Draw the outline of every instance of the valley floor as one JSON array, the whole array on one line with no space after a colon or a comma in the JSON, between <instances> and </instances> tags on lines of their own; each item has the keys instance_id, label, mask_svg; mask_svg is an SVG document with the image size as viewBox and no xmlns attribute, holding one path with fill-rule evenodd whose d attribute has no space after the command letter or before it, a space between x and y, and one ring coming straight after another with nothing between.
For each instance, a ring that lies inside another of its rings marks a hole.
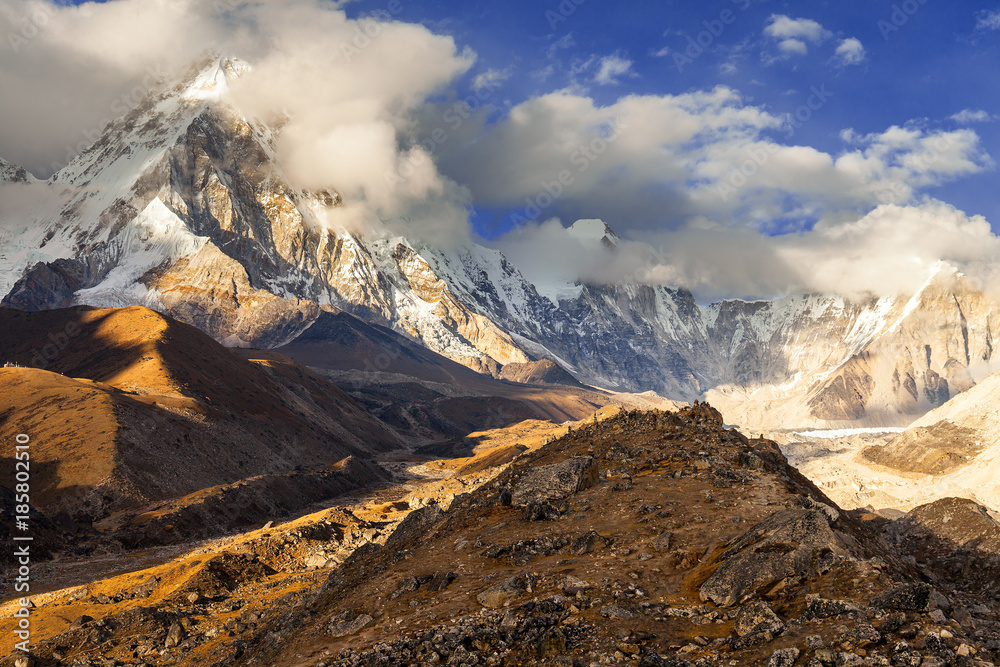
<instances>
[{"instance_id":1,"label":"valley floor","mask_svg":"<svg viewBox=\"0 0 1000 667\"><path fill-rule=\"evenodd\" d=\"M767 436L779 443L790 464L796 467L842 507L846 509L871 508L889 516L896 517L918 506L948 497L966 498L985 505L994 513L995 518L1000 518L1000 499L994 479L981 480L977 465L949 475L932 475L895 469L874 463L862 454L866 449L885 446L901 429L858 429L854 430L819 432L772 432Z\"/></svg>"}]
</instances>

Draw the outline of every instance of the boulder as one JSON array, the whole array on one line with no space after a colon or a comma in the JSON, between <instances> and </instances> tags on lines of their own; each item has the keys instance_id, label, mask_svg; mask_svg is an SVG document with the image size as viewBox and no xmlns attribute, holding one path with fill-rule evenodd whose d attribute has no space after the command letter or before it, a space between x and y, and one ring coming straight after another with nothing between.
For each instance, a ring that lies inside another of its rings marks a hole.
<instances>
[{"instance_id":1,"label":"boulder","mask_svg":"<svg viewBox=\"0 0 1000 667\"><path fill-rule=\"evenodd\" d=\"M179 622L174 622L170 627L166 636L165 647L170 648L176 647L183 639L183 629Z\"/></svg>"},{"instance_id":2,"label":"boulder","mask_svg":"<svg viewBox=\"0 0 1000 667\"><path fill-rule=\"evenodd\" d=\"M928 612L936 607L933 586L923 583L903 584L881 594L872 601L872 606L888 610L908 612Z\"/></svg>"},{"instance_id":3,"label":"boulder","mask_svg":"<svg viewBox=\"0 0 1000 667\"><path fill-rule=\"evenodd\" d=\"M557 501L538 503L530 503L522 508L522 516L527 521L556 520L563 516L568 510L568 505L565 501L557 500Z\"/></svg>"},{"instance_id":4,"label":"boulder","mask_svg":"<svg viewBox=\"0 0 1000 667\"><path fill-rule=\"evenodd\" d=\"M820 509L805 510L782 510L771 515L739 537L718 559L721 565L700 588L701 599L722 606L732 606L786 577L804 575L825 561L849 554L830 526L828 515Z\"/></svg>"},{"instance_id":5,"label":"boulder","mask_svg":"<svg viewBox=\"0 0 1000 667\"><path fill-rule=\"evenodd\" d=\"M316 570L325 567L329 559L326 556L318 554L314 554L305 561L305 567L310 570Z\"/></svg>"},{"instance_id":6,"label":"boulder","mask_svg":"<svg viewBox=\"0 0 1000 667\"><path fill-rule=\"evenodd\" d=\"M606 548L611 543L608 539L600 535L595 531L591 531L574 540L571 547L571 552L575 555L583 555Z\"/></svg>"},{"instance_id":7,"label":"boulder","mask_svg":"<svg viewBox=\"0 0 1000 667\"><path fill-rule=\"evenodd\" d=\"M852 648L864 648L873 645L881 644L884 640L883 634L869 624L864 622L858 622L850 633L847 639L847 644Z\"/></svg>"},{"instance_id":8,"label":"boulder","mask_svg":"<svg viewBox=\"0 0 1000 667\"><path fill-rule=\"evenodd\" d=\"M155 576L150 576L145 582L131 591L130 597L136 599L144 599L150 597L159 583L159 579Z\"/></svg>"},{"instance_id":9,"label":"boulder","mask_svg":"<svg viewBox=\"0 0 1000 667\"><path fill-rule=\"evenodd\" d=\"M540 504L563 499L594 485L598 479L598 470L593 457L574 457L565 461L532 469L524 473L512 493L512 504L523 507L533 504Z\"/></svg>"},{"instance_id":10,"label":"boulder","mask_svg":"<svg viewBox=\"0 0 1000 667\"><path fill-rule=\"evenodd\" d=\"M853 603L849 601L824 599L817 594L806 595L806 608L805 612L806 618L813 619L822 619L836 616L854 611L858 611L858 607Z\"/></svg>"},{"instance_id":11,"label":"boulder","mask_svg":"<svg viewBox=\"0 0 1000 667\"><path fill-rule=\"evenodd\" d=\"M586 592L591 586L590 582L570 575L566 575L562 585L563 592L567 595L575 596Z\"/></svg>"},{"instance_id":12,"label":"boulder","mask_svg":"<svg viewBox=\"0 0 1000 667\"><path fill-rule=\"evenodd\" d=\"M395 591L391 594L390 599L395 599L408 592L416 591L420 585L416 577L411 576L402 580Z\"/></svg>"},{"instance_id":13,"label":"boulder","mask_svg":"<svg viewBox=\"0 0 1000 667\"><path fill-rule=\"evenodd\" d=\"M434 592L439 592L447 588L453 581L457 579L458 575L453 572L438 572L433 574L427 584L427 590Z\"/></svg>"},{"instance_id":14,"label":"boulder","mask_svg":"<svg viewBox=\"0 0 1000 667\"><path fill-rule=\"evenodd\" d=\"M441 508L436 505L432 505L410 512L396 528L386 541L385 546L390 549L394 548L407 542L412 538L426 535L430 533L438 522L442 519L444 513Z\"/></svg>"},{"instance_id":15,"label":"boulder","mask_svg":"<svg viewBox=\"0 0 1000 667\"><path fill-rule=\"evenodd\" d=\"M769 630L774 636L781 634L786 626L766 602L755 600L744 605L737 614L734 627L737 634L741 637Z\"/></svg>"},{"instance_id":16,"label":"boulder","mask_svg":"<svg viewBox=\"0 0 1000 667\"><path fill-rule=\"evenodd\" d=\"M633 612L618 605L611 604L602 608L599 613L601 617L612 619L629 619L635 616Z\"/></svg>"},{"instance_id":17,"label":"boulder","mask_svg":"<svg viewBox=\"0 0 1000 667\"><path fill-rule=\"evenodd\" d=\"M730 639L730 646L734 651L762 645L770 642L785 632L787 626L764 601L756 600L745 604L736 615L734 626L737 637Z\"/></svg>"},{"instance_id":18,"label":"boulder","mask_svg":"<svg viewBox=\"0 0 1000 667\"><path fill-rule=\"evenodd\" d=\"M365 627L373 621L373 617L367 614L360 614L352 619L336 620L332 621L327 627L327 632L334 637L341 637L355 634Z\"/></svg>"},{"instance_id":19,"label":"boulder","mask_svg":"<svg viewBox=\"0 0 1000 667\"><path fill-rule=\"evenodd\" d=\"M86 615L82 615L75 620L71 623L68 629L71 631L77 630L81 628L94 620L91 616Z\"/></svg>"},{"instance_id":20,"label":"boulder","mask_svg":"<svg viewBox=\"0 0 1000 667\"><path fill-rule=\"evenodd\" d=\"M792 667L800 654L799 648L786 648L784 649L779 649L773 652L767 664L767 667Z\"/></svg>"},{"instance_id":21,"label":"boulder","mask_svg":"<svg viewBox=\"0 0 1000 667\"><path fill-rule=\"evenodd\" d=\"M656 551L669 551L670 549L672 538L673 536L671 532L664 532L652 540L651 544Z\"/></svg>"},{"instance_id":22,"label":"boulder","mask_svg":"<svg viewBox=\"0 0 1000 667\"><path fill-rule=\"evenodd\" d=\"M488 588L478 594L475 599L486 608L497 608L525 593L531 593L534 589L535 577L530 574L520 574L512 577Z\"/></svg>"}]
</instances>

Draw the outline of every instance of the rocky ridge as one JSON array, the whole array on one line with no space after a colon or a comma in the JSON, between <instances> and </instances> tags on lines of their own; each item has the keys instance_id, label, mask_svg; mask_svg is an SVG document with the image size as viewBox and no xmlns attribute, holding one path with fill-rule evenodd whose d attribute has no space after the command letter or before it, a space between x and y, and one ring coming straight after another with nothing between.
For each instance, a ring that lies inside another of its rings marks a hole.
<instances>
[{"instance_id":1,"label":"rocky ridge","mask_svg":"<svg viewBox=\"0 0 1000 667\"><path fill-rule=\"evenodd\" d=\"M4 182L19 183L25 183L34 182L36 179L23 168L8 161L0 157L0 183Z\"/></svg>"},{"instance_id":2,"label":"rocky ridge","mask_svg":"<svg viewBox=\"0 0 1000 667\"><path fill-rule=\"evenodd\" d=\"M496 476L488 475L449 502L412 509L398 503L382 506L395 521L328 571L305 572L278 585L281 560L244 551L225 558L198 579L203 591L181 587L171 601L97 617L92 614L38 645L37 665L270 665L505 664L760 665L826 667L844 665L992 665L1000 656L997 592L941 569L936 560L918 561L899 546L911 538L944 545L933 529L916 538L909 527L867 513L842 511L786 462L774 442L747 438L723 427L719 413L705 404L672 413L625 412L599 422L579 424L562 438L524 455ZM266 602L281 594L281 605Z\"/></svg>"}]
</instances>

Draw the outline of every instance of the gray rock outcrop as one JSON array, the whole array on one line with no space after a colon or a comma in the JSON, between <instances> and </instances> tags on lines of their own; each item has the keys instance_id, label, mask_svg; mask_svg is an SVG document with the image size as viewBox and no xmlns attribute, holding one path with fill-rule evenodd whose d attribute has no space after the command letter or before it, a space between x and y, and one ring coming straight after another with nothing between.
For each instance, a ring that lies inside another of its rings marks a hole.
<instances>
[{"instance_id":1,"label":"gray rock outcrop","mask_svg":"<svg viewBox=\"0 0 1000 667\"><path fill-rule=\"evenodd\" d=\"M771 515L738 538L718 559L722 564L700 588L701 600L711 601L721 606L734 606L758 591L787 577L804 574L817 566L818 562L848 553L832 529L827 514L819 510L783 510Z\"/></svg>"},{"instance_id":2,"label":"gray rock outcrop","mask_svg":"<svg viewBox=\"0 0 1000 667\"><path fill-rule=\"evenodd\" d=\"M574 457L562 462L539 467L526 472L512 492L512 501L515 506L527 506L535 503L539 504L562 499L593 486L598 481L598 470L593 459L589 457Z\"/></svg>"}]
</instances>

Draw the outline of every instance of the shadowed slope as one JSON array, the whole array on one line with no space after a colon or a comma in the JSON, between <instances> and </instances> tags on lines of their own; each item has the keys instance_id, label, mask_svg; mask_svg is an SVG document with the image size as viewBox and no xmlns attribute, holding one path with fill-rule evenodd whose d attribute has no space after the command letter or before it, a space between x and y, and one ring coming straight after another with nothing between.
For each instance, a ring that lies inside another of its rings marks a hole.
<instances>
[{"instance_id":1,"label":"shadowed slope","mask_svg":"<svg viewBox=\"0 0 1000 667\"><path fill-rule=\"evenodd\" d=\"M194 328L141 307L122 309L77 308L31 313L0 309L0 361L44 368L0 368L0 437L9 438L24 432L32 437L34 500L42 511L67 513L91 519L259 475L272 475L328 466L350 456L365 457L402 446L399 437L331 383L280 355L262 364L247 361Z\"/></svg>"},{"instance_id":2,"label":"shadowed slope","mask_svg":"<svg viewBox=\"0 0 1000 667\"><path fill-rule=\"evenodd\" d=\"M473 431L504 427L529 419L541 419L561 423L585 418L606 405L623 405L631 407L663 407L673 404L656 396L616 394L583 386L551 362L511 365L525 373L517 379L537 380L537 385L496 379L473 371L389 329L368 324L346 313L323 313L312 326L278 351L316 370L346 389L397 430L429 441L462 437ZM549 383L555 378L565 377L566 384Z\"/></svg>"}]
</instances>

